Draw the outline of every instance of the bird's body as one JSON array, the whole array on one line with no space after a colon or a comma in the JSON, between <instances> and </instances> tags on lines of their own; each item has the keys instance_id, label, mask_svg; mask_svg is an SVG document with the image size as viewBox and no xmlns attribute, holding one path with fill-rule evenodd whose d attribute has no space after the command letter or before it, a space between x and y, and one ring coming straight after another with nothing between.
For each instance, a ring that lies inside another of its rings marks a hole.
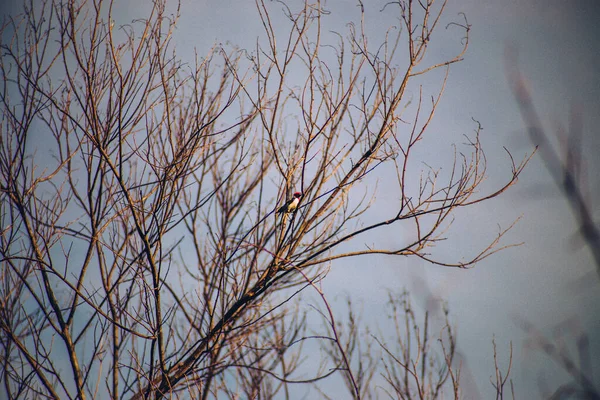
<instances>
[{"instance_id":1,"label":"bird's body","mask_svg":"<svg viewBox=\"0 0 600 400\"><path fill-rule=\"evenodd\" d=\"M301 196L302 198L302 193L298 192L297 192L293 194L293 197L277 210L278 215L279 214L287 214L292 213L297 209Z\"/></svg>"}]
</instances>

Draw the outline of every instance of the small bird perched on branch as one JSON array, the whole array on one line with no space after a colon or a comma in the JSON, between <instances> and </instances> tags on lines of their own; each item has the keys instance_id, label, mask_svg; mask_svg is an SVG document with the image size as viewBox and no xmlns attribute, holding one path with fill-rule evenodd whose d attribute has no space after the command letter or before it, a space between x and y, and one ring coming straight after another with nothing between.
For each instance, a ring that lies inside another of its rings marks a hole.
<instances>
[{"instance_id":1,"label":"small bird perched on branch","mask_svg":"<svg viewBox=\"0 0 600 400\"><path fill-rule=\"evenodd\" d=\"M302 197L302 193L298 192L293 193L293 197L277 210L277 214L289 214L294 212L297 208L301 197Z\"/></svg>"}]
</instances>

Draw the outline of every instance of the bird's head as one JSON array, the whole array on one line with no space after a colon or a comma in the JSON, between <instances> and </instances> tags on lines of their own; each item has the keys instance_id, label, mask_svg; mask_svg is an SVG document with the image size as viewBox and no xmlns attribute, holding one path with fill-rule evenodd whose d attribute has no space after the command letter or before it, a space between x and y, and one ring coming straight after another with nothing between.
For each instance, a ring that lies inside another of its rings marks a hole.
<instances>
[{"instance_id":1,"label":"bird's head","mask_svg":"<svg viewBox=\"0 0 600 400\"><path fill-rule=\"evenodd\" d=\"M293 195L294 198L300 199L302 197L302 193L300 192L295 192Z\"/></svg>"}]
</instances>

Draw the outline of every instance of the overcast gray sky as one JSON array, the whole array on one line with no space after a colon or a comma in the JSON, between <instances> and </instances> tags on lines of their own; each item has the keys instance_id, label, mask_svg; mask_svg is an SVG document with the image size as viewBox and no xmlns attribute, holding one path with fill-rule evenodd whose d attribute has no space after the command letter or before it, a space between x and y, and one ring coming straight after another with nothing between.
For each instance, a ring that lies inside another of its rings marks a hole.
<instances>
[{"instance_id":1,"label":"overcast gray sky","mask_svg":"<svg viewBox=\"0 0 600 400\"><path fill-rule=\"evenodd\" d=\"M565 377L550 360L526 346L526 336L514 321L520 317L551 335L566 321L576 335L583 329L592 337L592 352L600 359L599 281L589 253L575 234L576 226L562 195L554 186L538 156L531 163L515 188L499 198L457 217L452 245L441 250L454 259L466 258L485 240L496 234L498 222L504 227L517 217L523 217L505 243L525 242L521 247L509 249L486 260L471 270L449 270L412 260L400 262L379 257L366 265L361 260L334 267L324 283L327 293L342 304L343 295L351 293L356 302L363 301L365 314L376 315L387 299L382 288L411 290L415 302L425 308L429 294L448 301L458 332L460 350L476 384L469 389L469 397L490 397L494 391L489 381L493 371L491 339L495 335L500 353L506 355L511 340L514 348L513 377L518 398L540 398L546 381L548 391L556 389ZM571 106L580 109L584 130L584 152L593 204L598 204L597 151L600 143L596 133L600 120L600 87L599 4L593 0L562 1L556 0L504 1L482 0L449 0L445 16L449 21L464 11L472 28L470 46L463 62L452 67L444 98L430 130L448 133L455 142L462 142L462 135L474 132L473 117L483 125L482 141L488 153L490 186L508 178L508 161L503 145L518 157L533 150L505 76L504 56L507 45L518 50L520 68L527 78L545 128L554 135L560 124L567 125ZM251 47L261 32L252 2L183 1L183 14L180 26L182 46L207 48L214 43L229 43ZM358 11L353 0L325 2L332 13L324 22L339 30L345 22L356 20ZM378 12L386 2L368 1L367 29L375 35L390 24L389 13ZM432 50L435 56L446 56L456 37L450 37ZM596 362L596 381L600 380L600 363Z\"/></svg>"}]
</instances>

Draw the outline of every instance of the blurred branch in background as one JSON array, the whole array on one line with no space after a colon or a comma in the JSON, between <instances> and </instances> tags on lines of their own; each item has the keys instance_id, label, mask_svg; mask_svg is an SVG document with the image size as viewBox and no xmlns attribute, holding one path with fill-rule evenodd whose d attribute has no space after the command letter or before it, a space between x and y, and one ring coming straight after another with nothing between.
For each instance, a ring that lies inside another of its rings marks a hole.
<instances>
[{"instance_id":1,"label":"blurred branch in background","mask_svg":"<svg viewBox=\"0 0 600 400\"><path fill-rule=\"evenodd\" d=\"M537 147L546 169L565 197L578 225L577 234L581 235L592 255L598 273L600 276L600 230L593 218L592 205L587 184L584 165L585 161L582 154L583 126L582 116L577 107L571 106L568 132L557 130L565 136L559 138L559 143L564 146L564 154L552 144L552 139L544 128L534 104L527 80L518 67L517 51L513 48L506 48L505 61L507 78L520 109L530 140ZM540 387L544 398L557 399L579 398L584 399L600 399L600 388L594 383L593 352L590 347L589 335L581 326L578 317L571 317L554 326L555 334L551 339L527 320L517 317L516 322L528 335L525 347L540 350L572 378L570 382L562 384L555 390L548 388L546 382L540 381ZM569 350L569 344L571 340L575 342L576 357Z\"/></svg>"},{"instance_id":2,"label":"blurred branch in background","mask_svg":"<svg viewBox=\"0 0 600 400\"><path fill-rule=\"evenodd\" d=\"M572 380L559 386L555 389L548 387L548 383L539 377L539 384L543 398L554 399L563 399L578 398L592 400L600 399L600 390L594 382L594 375L589 336L578 321L577 317L573 317L555 326L553 338L549 338L532 324L523 319L518 319L517 324L529 335L524 347L529 349L541 351L559 367L567 373ZM575 355L568 349L571 342L575 343Z\"/></svg>"},{"instance_id":3,"label":"blurred branch in background","mask_svg":"<svg viewBox=\"0 0 600 400\"><path fill-rule=\"evenodd\" d=\"M526 79L518 68L517 53L515 49L507 48L505 57L507 78L520 109L523 120L526 125L528 134L532 142L538 149L545 166L555 183L562 191L579 225L578 232L584 239L593 257L599 276L600 274L600 231L593 218L590 199L586 197L587 190L584 172L584 162L581 151L583 128L582 118L576 107L571 107L571 114L568 133L566 131L564 154L560 155L560 149L555 149L547 132L544 128L533 102L531 93Z\"/></svg>"}]
</instances>

